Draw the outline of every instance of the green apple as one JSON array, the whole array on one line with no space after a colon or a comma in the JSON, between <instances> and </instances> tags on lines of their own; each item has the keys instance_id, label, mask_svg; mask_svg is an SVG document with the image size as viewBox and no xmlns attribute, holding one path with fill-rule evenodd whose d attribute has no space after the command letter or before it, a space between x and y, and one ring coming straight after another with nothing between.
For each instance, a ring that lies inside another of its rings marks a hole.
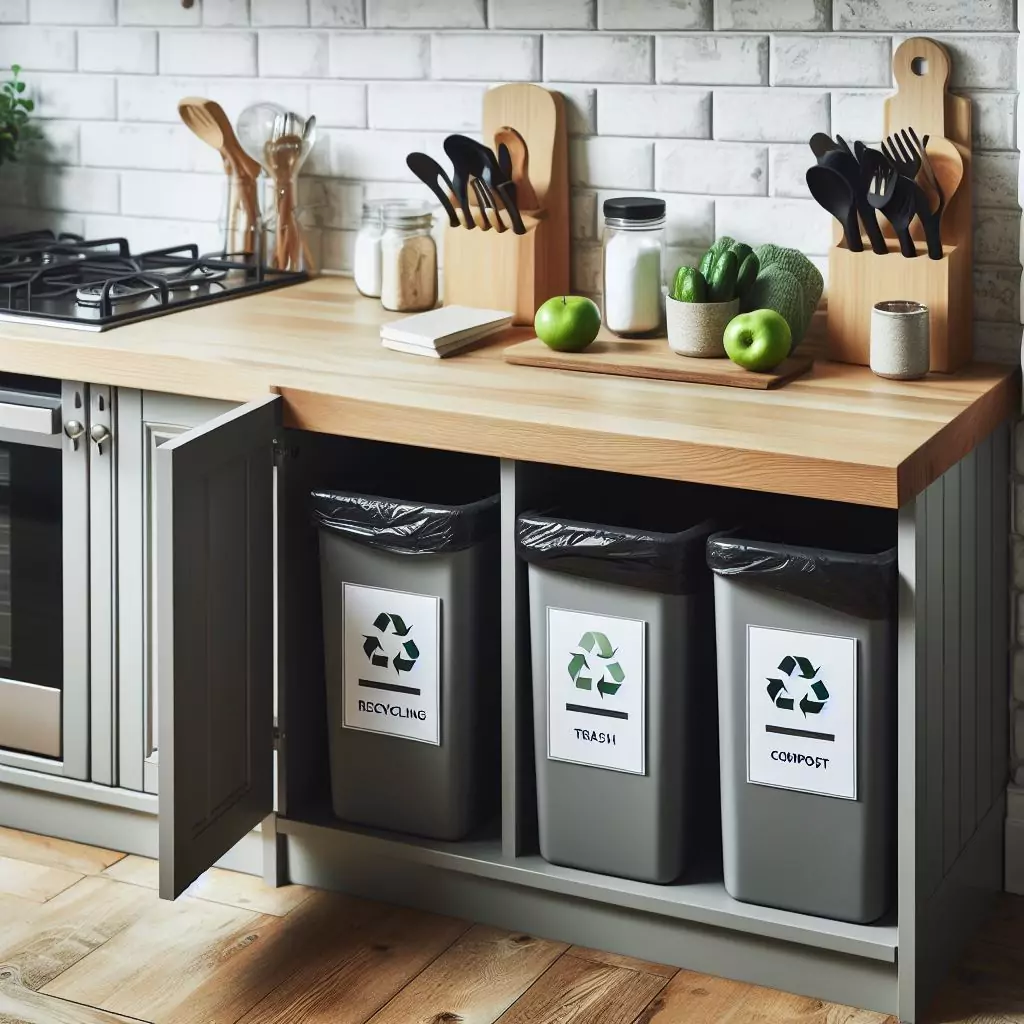
<instances>
[{"instance_id":1,"label":"green apple","mask_svg":"<svg viewBox=\"0 0 1024 1024\"><path fill-rule=\"evenodd\" d=\"M556 296L543 303L537 311L534 324L537 337L555 351L574 352L582 351L595 340L601 325L601 314L596 304L588 298L580 296Z\"/></svg>"},{"instance_id":2,"label":"green apple","mask_svg":"<svg viewBox=\"0 0 1024 1024\"><path fill-rule=\"evenodd\" d=\"M729 323L724 334L724 346L727 354L736 364L750 371L765 372L772 370L788 356L792 341L791 330L786 320L773 309L758 309L735 317Z\"/></svg>"}]
</instances>

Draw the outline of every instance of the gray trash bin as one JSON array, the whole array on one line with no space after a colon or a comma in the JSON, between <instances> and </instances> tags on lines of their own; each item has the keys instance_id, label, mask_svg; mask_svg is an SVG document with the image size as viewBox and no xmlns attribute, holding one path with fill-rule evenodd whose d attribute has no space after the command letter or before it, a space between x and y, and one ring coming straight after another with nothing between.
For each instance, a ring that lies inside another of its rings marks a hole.
<instances>
[{"instance_id":1,"label":"gray trash bin","mask_svg":"<svg viewBox=\"0 0 1024 1024\"><path fill-rule=\"evenodd\" d=\"M724 885L736 900L865 924L883 915L891 899L894 844L895 601L897 576L894 522L867 517L842 530L836 522L825 524L824 536L814 537L815 525L794 519L786 530L715 535L708 543L708 564L714 572L719 694Z\"/></svg>"},{"instance_id":2,"label":"gray trash bin","mask_svg":"<svg viewBox=\"0 0 1024 1024\"><path fill-rule=\"evenodd\" d=\"M714 721L714 650L711 581L703 556L712 523L674 520L672 532L618 526L605 505L601 508L613 524L589 524L557 515L523 514L517 520L517 552L528 563L537 793L540 854L550 862L638 880L667 883L679 877L694 846L691 823L692 790L696 782L699 688L710 702L709 721Z\"/></svg>"},{"instance_id":3,"label":"gray trash bin","mask_svg":"<svg viewBox=\"0 0 1024 1024\"><path fill-rule=\"evenodd\" d=\"M329 741L334 811L339 818L356 823L445 840L461 839L498 808L500 670L498 529L499 497L474 490L471 481L448 480L425 489L446 491L463 504L442 504L338 491L314 491L311 502L319 529ZM430 498L430 494L410 485L409 492Z\"/></svg>"}]
</instances>

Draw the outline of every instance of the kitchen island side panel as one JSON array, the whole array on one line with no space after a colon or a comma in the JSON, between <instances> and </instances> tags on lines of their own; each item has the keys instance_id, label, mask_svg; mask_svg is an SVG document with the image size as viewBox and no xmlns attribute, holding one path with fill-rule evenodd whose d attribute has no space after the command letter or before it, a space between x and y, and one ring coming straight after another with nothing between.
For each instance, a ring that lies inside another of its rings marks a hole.
<instances>
[{"instance_id":1,"label":"kitchen island side panel","mask_svg":"<svg viewBox=\"0 0 1024 1024\"><path fill-rule=\"evenodd\" d=\"M919 1020L935 990L990 907L1001 886L1010 642L1006 603L1009 530L1007 483L1009 470L1008 427L1005 423L900 512L900 642L898 673L898 895L901 1021Z\"/></svg>"}]
</instances>

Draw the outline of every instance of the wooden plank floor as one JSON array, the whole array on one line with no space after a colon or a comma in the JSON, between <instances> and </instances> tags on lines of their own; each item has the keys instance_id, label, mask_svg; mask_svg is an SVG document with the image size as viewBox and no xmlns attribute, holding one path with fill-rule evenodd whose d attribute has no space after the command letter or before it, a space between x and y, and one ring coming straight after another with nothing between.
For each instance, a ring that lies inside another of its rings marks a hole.
<instances>
[{"instance_id":1,"label":"wooden plank floor","mask_svg":"<svg viewBox=\"0 0 1024 1024\"><path fill-rule=\"evenodd\" d=\"M0 828L0 1024L467 1024L896 1024L894 1018L500 929L297 886L269 890L256 878L215 869L207 873L175 904L157 899L154 861ZM1024 1024L1024 898L1007 896L936 1002L927 1024Z\"/></svg>"}]
</instances>

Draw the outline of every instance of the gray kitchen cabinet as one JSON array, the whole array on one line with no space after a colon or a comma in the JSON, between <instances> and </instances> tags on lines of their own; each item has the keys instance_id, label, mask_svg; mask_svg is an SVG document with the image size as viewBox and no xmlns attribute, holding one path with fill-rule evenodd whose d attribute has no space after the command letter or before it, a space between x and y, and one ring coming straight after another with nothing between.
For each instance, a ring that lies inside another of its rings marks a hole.
<instances>
[{"instance_id":1,"label":"gray kitchen cabinet","mask_svg":"<svg viewBox=\"0 0 1024 1024\"><path fill-rule=\"evenodd\" d=\"M118 630L117 635L118 682L116 711L117 733L117 786L156 794L158 787L157 727L158 703L154 672L158 641L154 611L154 595L157 584L155 549L157 518L154 473L156 450L164 443L234 407L228 402L122 388L116 391L118 435L117 459L116 581Z\"/></svg>"},{"instance_id":2,"label":"gray kitchen cabinet","mask_svg":"<svg viewBox=\"0 0 1024 1024\"><path fill-rule=\"evenodd\" d=\"M280 397L270 395L176 436L154 449L156 503L155 600L158 642L155 658L159 714L158 730L160 807L159 834L161 897L174 898L273 811L274 565L274 443L280 422Z\"/></svg>"}]
</instances>

